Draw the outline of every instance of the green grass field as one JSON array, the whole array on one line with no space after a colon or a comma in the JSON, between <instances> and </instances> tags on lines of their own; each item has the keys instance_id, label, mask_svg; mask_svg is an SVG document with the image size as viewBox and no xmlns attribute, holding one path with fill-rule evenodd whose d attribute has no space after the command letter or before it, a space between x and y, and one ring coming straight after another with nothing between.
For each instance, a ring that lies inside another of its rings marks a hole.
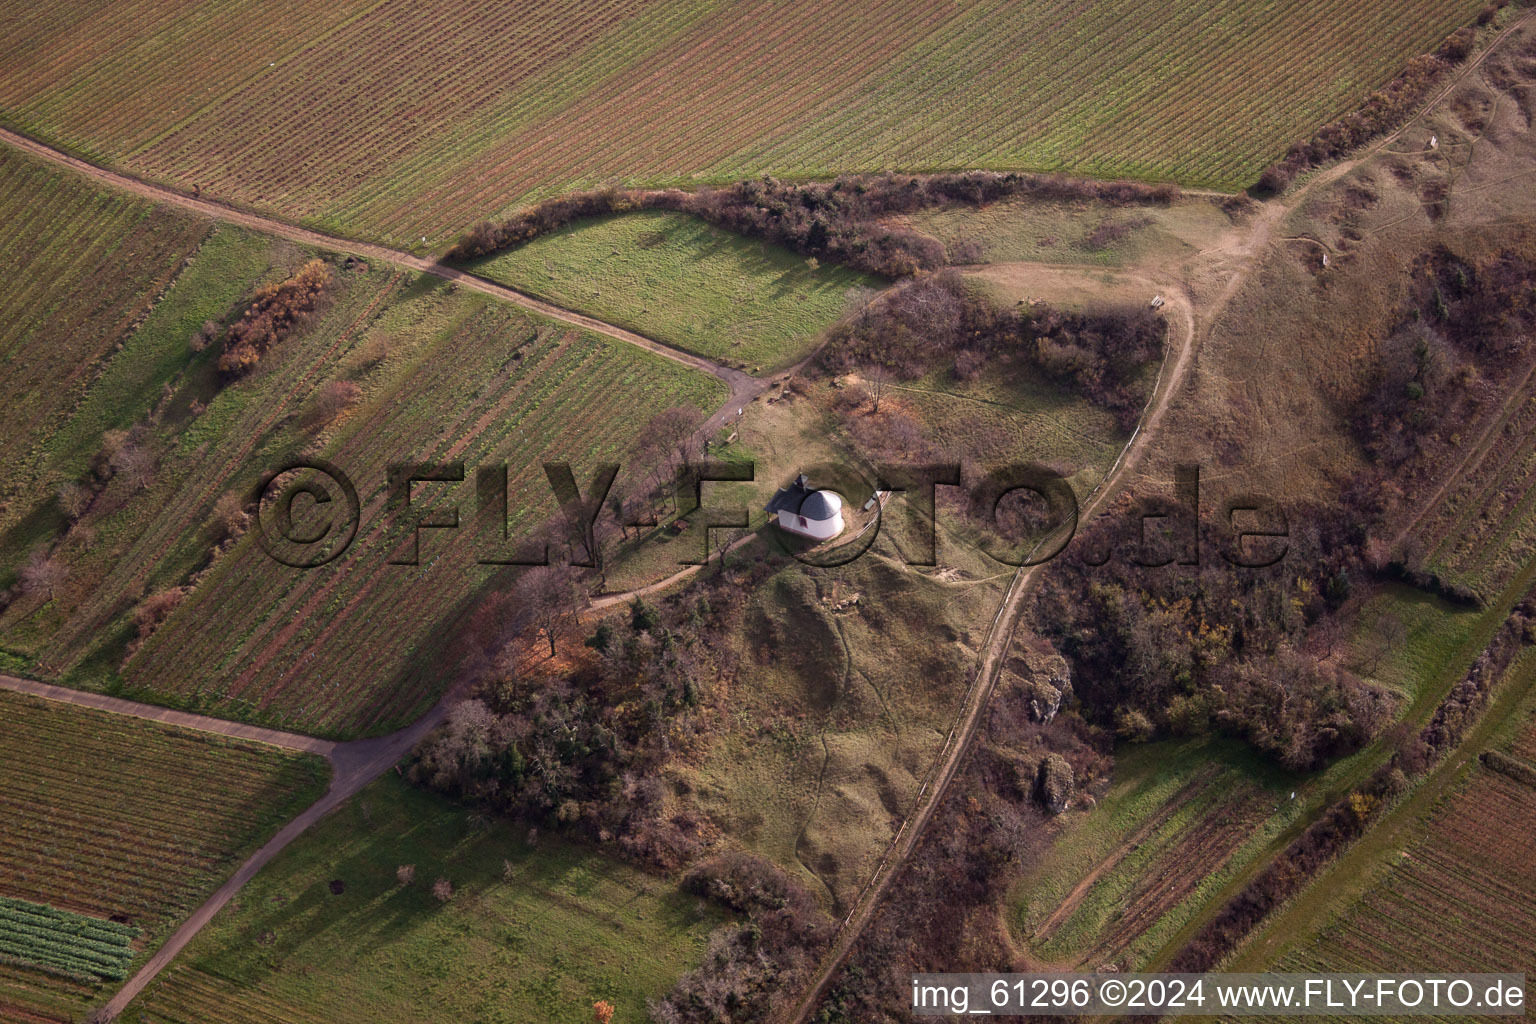
<instances>
[{"instance_id":1,"label":"green grass field","mask_svg":"<svg viewBox=\"0 0 1536 1024\"><path fill-rule=\"evenodd\" d=\"M663 212L643 212L586 220L475 264L476 273L631 329L676 347L755 372L770 372L798 362L814 347L822 331L843 312L851 289L880 287L877 279L833 265L815 267L786 249L726 232L688 215Z\"/></svg>"},{"instance_id":2,"label":"green grass field","mask_svg":"<svg viewBox=\"0 0 1536 1024\"><path fill-rule=\"evenodd\" d=\"M1294 140L1345 111L1476 13L1484 0L1419 0L1363 5L1344 0L1295 5L1243 0L1213 6L1175 0L1078 8L1056 3L1024 7L1001 0L817 3L717 4L697 0L567 4L535 0L508 5L476 0L447 11L390 0L351 0L319 10L285 1L254 16L247 2L207 9L183 0L136 0L71 13L18 8L0 50L0 120L171 184L392 244L441 249L469 224L554 192L612 182L693 184L755 175L816 176L877 169L1017 168L1166 180L1231 189L1245 187Z\"/></svg>"},{"instance_id":3,"label":"green grass field","mask_svg":"<svg viewBox=\"0 0 1536 1024\"><path fill-rule=\"evenodd\" d=\"M86 930L105 934L123 930L103 920L114 916L142 939L124 957L117 953L100 961L101 971L75 970L58 958L66 953L55 940L40 949L43 964L81 977L46 976L10 959L0 969L0 1017L7 1005L38 1009L63 1004L77 1010L98 991L88 974L120 980L128 961L139 962L244 859L284 823L323 793L330 768L318 757L194 733L133 718L74 707L19 694L0 692L0 817L7 823L0 835L0 897L41 904L99 921ZM0 923L0 956L28 958L4 938L16 930ZM85 924L71 917L58 925L65 930Z\"/></svg>"},{"instance_id":4,"label":"green grass field","mask_svg":"<svg viewBox=\"0 0 1536 1024\"><path fill-rule=\"evenodd\" d=\"M143 1024L200 1024L211 1019L237 1024L282 1020L298 1024L374 1024L440 1022L590 1024L593 1002L606 999L616 1007L615 1022L645 1020L645 1000L661 996L700 957L707 933L724 919L717 911L668 882L632 869L600 853L547 836L530 846L525 831L479 817L386 776L305 835L264 870L125 1013L123 1020ZM439 877L451 881L454 898L443 904L429 890ZM395 874L401 865L415 865L415 881L403 887ZM343 882L344 893L332 894L331 881Z\"/></svg>"}]
</instances>

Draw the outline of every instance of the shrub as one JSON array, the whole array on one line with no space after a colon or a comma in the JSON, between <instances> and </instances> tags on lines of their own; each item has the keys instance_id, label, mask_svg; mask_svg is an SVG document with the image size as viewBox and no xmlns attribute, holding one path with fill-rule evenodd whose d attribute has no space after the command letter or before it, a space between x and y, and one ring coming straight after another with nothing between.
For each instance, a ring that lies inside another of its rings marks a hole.
<instances>
[{"instance_id":1,"label":"shrub","mask_svg":"<svg viewBox=\"0 0 1536 1024\"><path fill-rule=\"evenodd\" d=\"M885 277L902 277L951 262L962 263L975 259L975 249L962 248L951 254L933 237L883 224L885 216L955 203L979 205L1016 195L1056 199L1092 199L1116 205L1171 202L1179 193L1173 185L1085 181L1050 175L975 171L921 176L894 174L845 176L828 183L784 183L767 176L690 194L676 189L653 191L609 189L556 197L520 212L500 224L479 222L447 254L451 260L469 260L517 245L583 218L640 209L661 209L689 213L731 232L772 241L813 259L829 259Z\"/></svg>"},{"instance_id":2,"label":"shrub","mask_svg":"<svg viewBox=\"0 0 1536 1024\"><path fill-rule=\"evenodd\" d=\"M1311 138L1293 144L1282 159L1263 171L1253 189L1259 193L1274 194L1282 191L1299 174L1337 158L1372 138L1392 130L1402 123L1454 66L1468 58L1475 41L1475 31L1466 26L1449 36L1434 53L1413 58L1391 82L1369 96L1358 109L1318 129Z\"/></svg>"},{"instance_id":3,"label":"shrub","mask_svg":"<svg viewBox=\"0 0 1536 1024\"><path fill-rule=\"evenodd\" d=\"M397 882L403 886L408 886L414 884L416 869L414 864L407 864L398 866L396 872Z\"/></svg>"},{"instance_id":4,"label":"shrub","mask_svg":"<svg viewBox=\"0 0 1536 1024\"><path fill-rule=\"evenodd\" d=\"M439 902L444 903L451 901L454 896L454 888L450 880L444 877L439 877L433 883L431 890L432 894Z\"/></svg>"},{"instance_id":5,"label":"shrub","mask_svg":"<svg viewBox=\"0 0 1536 1024\"><path fill-rule=\"evenodd\" d=\"M188 592L188 588L176 587L157 592L147 597L138 605L133 615L133 621L139 640L147 639L174 611L184 599Z\"/></svg>"},{"instance_id":6,"label":"shrub","mask_svg":"<svg viewBox=\"0 0 1536 1024\"><path fill-rule=\"evenodd\" d=\"M355 406L361 400L361 389L356 382L349 380L333 380L320 389L305 420L306 429L318 430L332 423L345 412Z\"/></svg>"},{"instance_id":7,"label":"shrub","mask_svg":"<svg viewBox=\"0 0 1536 1024\"><path fill-rule=\"evenodd\" d=\"M1074 777L1071 765L1059 754L1051 753L1041 760L1037 766L1035 786L1035 795L1041 806L1051 814L1060 814L1068 807L1074 790Z\"/></svg>"},{"instance_id":8,"label":"shrub","mask_svg":"<svg viewBox=\"0 0 1536 1024\"><path fill-rule=\"evenodd\" d=\"M991 355L1019 354L1050 378L1114 412L1125 430L1133 428L1143 403L1135 381L1140 368L1160 355L1167 330L1166 321L1149 309L1071 313L1044 306L1001 308L970 287L958 271L947 269L903 282L861 311L834 326L819 357L826 368L838 373L878 366L901 378L912 379L927 373L936 361L955 353L957 374L975 369Z\"/></svg>"},{"instance_id":9,"label":"shrub","mask_svg":"<svg viewBox=\"0 0 1536 1024\"><path fill-rule=\"evenodd\" d=\"M1484 751L1480 756L1485 766L1492 770L1531 787L1536 788L1536 768L1526 762L1497 750Z\"/></svg>"},{"instance_id":10,"label":"shrub","mask_svg":"<svg viewBox=\"0 0 1536 1024\"><path fill-rule=\"evenodd\" d=\"M21 590L25 594L39 596L50 601L68 577L68 569L62 559L43 550L37 550L31 556L19 572Z\"/></svg>"},{"instance_id":11,"label":"shrub","mask_svg":"<svg viewBox=\"0 0 1536 1024\"><path fill-rule=\"evenodd\" d=\"M324 293L331 281L331 272L323 260L313 259L305 263L291 278L259 288L254 299L243 315L227 332L217 368L228 377L239 377L251 371L268 351L305 323L307 319L318 307Z\"/></svg>"}]
</instances>

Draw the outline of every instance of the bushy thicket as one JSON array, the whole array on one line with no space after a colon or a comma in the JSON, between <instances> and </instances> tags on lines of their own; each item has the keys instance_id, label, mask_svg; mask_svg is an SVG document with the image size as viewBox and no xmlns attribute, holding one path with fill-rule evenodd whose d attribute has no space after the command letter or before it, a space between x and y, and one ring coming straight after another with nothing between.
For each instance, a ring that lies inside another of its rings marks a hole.
<instances>
[{"instance_id":1,"label":"bushy thicket","mask_svg":"<svg viewBox=\"0 0 1536 1024\"><path fill-rule=\"evenodd\" d=\"M512 817L564 827L598 841L614 842L633 860L671 870L697 858L714 838L712 827L659 776L666 759L700 739L700 710L718 679L734 671L730 646L720 638L737 625L748 581L709 574L657 607L636 601L625 613L600 622L579 652L546 657L543 642L553 620L533 603L550 599L535 570L526 587L486 597L462 630L470 697L453 708L446 724L424 739L413 754L409 777L421 785Z\"/></svg>"},{"instance_id":2,"label":"bushy thicket","mask_svg":"<svg viewBox=\"0 0 1536 1024\"><path fill-rule=\"evenodd\" d=\"M1414 260L1408 307L1398 325L1379 346L1362 396L1350 399L1350 426L1373 459L1396 471L1421 454L1429 441L1446 423L1467 421L1478 403L1492 393L1480 382L1497 379L1518 359L1531 329L1536 326L1536 266L1517 254L1507 252L1483 261L1468 260L1441 246Z\"/></svg>"},{"instance_id":3,"label":"bushy thicket","mask_svg":"<svg viewBox=\"0 0 1536 1024\"><path fill-rule=\"evenodd\" d=\"M1361 788L1334 804L1218 913L1172 961L1169 971L1200 972L1215 969L1260 921L1303 888L1318 871L1364 833L1372 820L1406 787L1412 777L1423 774L1454 748L1486 703L1492 688L1523 647L1533 642L1532 624L1536 619L1536 594L1531 594L1517 606L1459 684L1443 700L1432 719L1417 736L1400 737L1394 757Z\"/></svg>"},{"instance_id":4,"label":"bushy thicket","mask_svg":"<svg viewBox=\"0 0 1536 1024\"><path fill-rule=\"evenodd\" d=\"M718 902L746 918L745 923L725 925L711 935L702 964L684 975L665 998L651 1003L651 1016L659 1024L745 1024L769 1019L790 999L800 992L835 932L832 924L811 896L778 867L757 855L738 851L715 857L691 869L683 882L688 890Z\"/></svg>"},{"instance_id":5,"label":"bushy thicket","mask_svg":"<svg viewBox=\"0 0 1536 1024\"><path fill-rule=\"evenodd\" d=\"M1130 738L1217 732L1243 739L1287 768L1307 771L1359 749L1379 731L1393 707L1388 695L1337 666L1304 652L1308 630L1331 614L1350 594L1350 574L1362 572L1357 554L1364 514L1350 507L1289 509L1290 537L1287 558L1271 568L1236 568L1208 549L1200 566L1144 566L1175 557L1175 552L1143 547L1139 506L1128 499L1092 523L1042 575L1034 617L1038 627L1069 660L1083 715ZM1173 517L1151 523L1180 522L1180 529L1193 529L1183 510L1157 508ZM1110 556L1103 565L1089 564L1105 554ZM1229 547L1229 538L1209 547Z\"/></svg>"},{"instance_id":6,"label":"bushy thicket","mask_svg":"<svg viewBox=\"0 0 1536 1024\"><path fill-rule=\"evenodd\" d=\"M1474 30L1468 26L1449 36L1434 53L1413 58L1399 75L1381 89L1370 94L1358 109L1320 128L1308 139L1293 144L1282 158L1263 172L1256 185L1259 191L1271 194L1283 191L1294 178L1308 170L1334 160L1377 136L1395 129L1405 121L1452 69L1469 55L1475 39Z\"/></svg>"},{"instance_id":7,"label":"bushy thicket","mask_svg":"<svg viewBox=\"0 0 1536 1024\"><path fill-rule=\"evenodd\" d=\"M801 254L834 261L885 277L900 277L944 265L950 259L942 244L928 235L883 226L881 218L954 203L980 205L1005 198L1026 196L1050 199L1092 199L1116 205L1171 202L1179 194L1176 186L1078 180L1056 175L976 171L929 175L850 175L828 183L789 183L766 177L698 191L611 189L554 197L499 223L483 222L473 227L448 254L450 259L467 260L518 245L583 218L646 209L685 212L736 233L773 242Z\"/></svg>"},{"instance_id":8,"label":"bushy thicket","mask_svg":"<svg viewBox=\"0 0 1536 1024\"><path fill-rule=\"evenodd\" d=\"M955 270L944 270L905 281L832 329L820 357L823 366L834 371L880 367L902 378L915 378L930 372L939 361L975 353L981 357L1015 353L1024 355L1045 376L1115 413L1123 429L1131 429L1140 415L1144 396L1134 383L1142 367L1160 356L1167 332L1166 320L1149 309L1137 308L1089 313L1067 312L1041 305L1004 308L987 299Z\"/></svg>"},{"instance_id":9,"label":"bushy thicket","mask_svg":"<svg viewBox=\"0 0 1536 1024\"><path fill-rule=\"evenodd\" d=\"M332 278L330 270L323 260L313 259L305 263L291 278L262 286L241 318L228 329L218 364L219 371L230 378L249 373L269 350L305 323L308 317L316 311Z\"/></svg>"},{"instance_id":10,"label":"bushy thicket","mask_svg":"<svg viewBox=\"0 0 1536 1024\"><path fill-rule=\"evenodd\" d=\"M516 669L501 651L492 654L470 697L453 708L446 724L423 741L415 751L409 777L425 786L514 817L567 826L592 838L617 841L636 860L676 869L700 853L707 834L703 821L686 807L670 807L667 788L655 774L672 744L686 738L701 690L710 684L718 667L701 625L651 622L652 611L641 608L621 629L603 631L605 647L592 659Z\"/></svg>"}]
</instances>

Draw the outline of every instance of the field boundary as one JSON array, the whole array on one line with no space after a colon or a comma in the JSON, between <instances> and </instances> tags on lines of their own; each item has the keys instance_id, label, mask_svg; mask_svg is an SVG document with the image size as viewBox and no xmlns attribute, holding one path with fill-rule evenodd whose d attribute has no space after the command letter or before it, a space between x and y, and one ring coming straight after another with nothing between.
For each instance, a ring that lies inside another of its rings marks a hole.
<instances>
[{"instance_id":1,"label":"field boundary","mask_svg":"<svg viewBox=\"0 0 1536 1024\"><path fill-rule=\"evenodd\" d=\"M52 701L131 717L230 738L261 743L292 751L308 753L330 758L338 746L337 742L202 715L8 675L0 675L0 690L26 694Z\"/></svg>"},{"instance_id":2,"label":"field boundary","mask_svg":"<svg viewBox=\"0 0 1536 1024\"><path fill-rule=\"evenodd\" d=\"M720 379L731 390L728 399L710 421L711 427L723 423L726 410L749 402L768 387L768 381L585 314L578 313L434 259L429 259L377 244L343 238L256 214L219 202L190 196L92 163L0 125L0 142L114 188L149 200L171 205L206 217L329 251L347 253L388 263L452 282L541 315L633 346Z\"/></svg>"}]
</instances>

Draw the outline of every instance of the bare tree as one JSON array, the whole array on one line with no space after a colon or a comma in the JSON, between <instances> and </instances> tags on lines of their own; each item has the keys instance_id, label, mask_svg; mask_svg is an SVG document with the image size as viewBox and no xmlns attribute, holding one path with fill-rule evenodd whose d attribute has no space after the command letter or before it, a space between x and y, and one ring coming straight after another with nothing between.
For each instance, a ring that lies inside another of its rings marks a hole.
<instances>
[{"instance_id":1,"label":"bare tree","mask_svg":"<svg viewBox=\"0 0 1536 1024\"><path fill-rule=\"evenodd\" d=\"M888 394L893 384L893 375L890 369L883 364L873 363L866 367L861 376L872 402L872 412L878 413L883 399Z\"/></svg>"},{"instance_id":2,"label":"bare tree","mask_svg":"<svg viewBox=\"0 0 1536 1024\"><path fill-rule=\"evenodd\" d=\"M662 410L649 421L644 432L648 445L654 450L656 461L666 464L670 475L679 468L689 465L701 450L701 440L698 435L706 417L697 409L686 405Z\"/></svg>"},{"instance_id":3,"label":"bare tree","mask_svg":"<svg viewBox=\"0 0 1536 1024\"><path fill-rule=\"evenodd\" d=\"M115 475L120 477L135 490L145 489L153 483L155 468L155 458L148 448L138 443L130 442L123 445L110 459L110 465Z\"/></svg>"},{"instance_id":4,"label":"bare tree","mask_svg":"<svg viewBox=\"0 0 1536 1024\"><path fill-rule=\"evenodd\" d=\"M577 612L584 606L585 601L574 572L569 566L553 565L533 568L518 582L517 595L530 624L548 640L550 657L557 655L557 640L560 632L574 622Z\"/></svg>"},{"instance_id":5,"label":"bare tree","mask_svg":"<svg viewBox=\"0 0 1536 1024\"><path fill-rule=\"evenodd\" d=\"M361 389L356 382L349 380L334 380L325 385L317 394L314 402L304 421L305 428L309 430L318 430L330 424L361 400Z\"/></svg>"},{"instance_id":6,"label":"bare tree","mask_svg":"<svg viewBox=\"0 0 1536 1024\"><path fill-rule=\"evenodd\" d=\"M416 869L414 864L408 864L397 867L396 874L398 883L403 886L408 886L414 883Z\"/></svg>"},{"instance_id":7,"label":"bare tree","mask_svg":"<svg viewBox=\"0 0 1536 1024\"><path fill-rule=\"evenodd\" d=\"M77 522L89 507L92 495L89 489L75 482L70 482L63 485L58 492L58 500L60 508L71 522Z\"/></svg>"},{"instance_id":8,"label":"bare tree","mask_svg":"<svg viewBox=\"0 0 1536 1024\"><path fill-rule=\"evenodd\" d=\"M450 901L454 895L454 889L451 881L444 877L440 877L433 882L432 891L433 896L443 903Z\"/></svg>"},{"instance_id":9,"label":"bare tree","mask_svg":"<svg viewBox=\"0 0 1536 1024\"><path fill-rule=\"evenodd\" d=\"M19 572L22 591L30 595L41 596L46 600L52 600L58 588L62 586L68 575L67 567L62 560L41 549L32 554Z\"/></svg>"}]
</instances>

